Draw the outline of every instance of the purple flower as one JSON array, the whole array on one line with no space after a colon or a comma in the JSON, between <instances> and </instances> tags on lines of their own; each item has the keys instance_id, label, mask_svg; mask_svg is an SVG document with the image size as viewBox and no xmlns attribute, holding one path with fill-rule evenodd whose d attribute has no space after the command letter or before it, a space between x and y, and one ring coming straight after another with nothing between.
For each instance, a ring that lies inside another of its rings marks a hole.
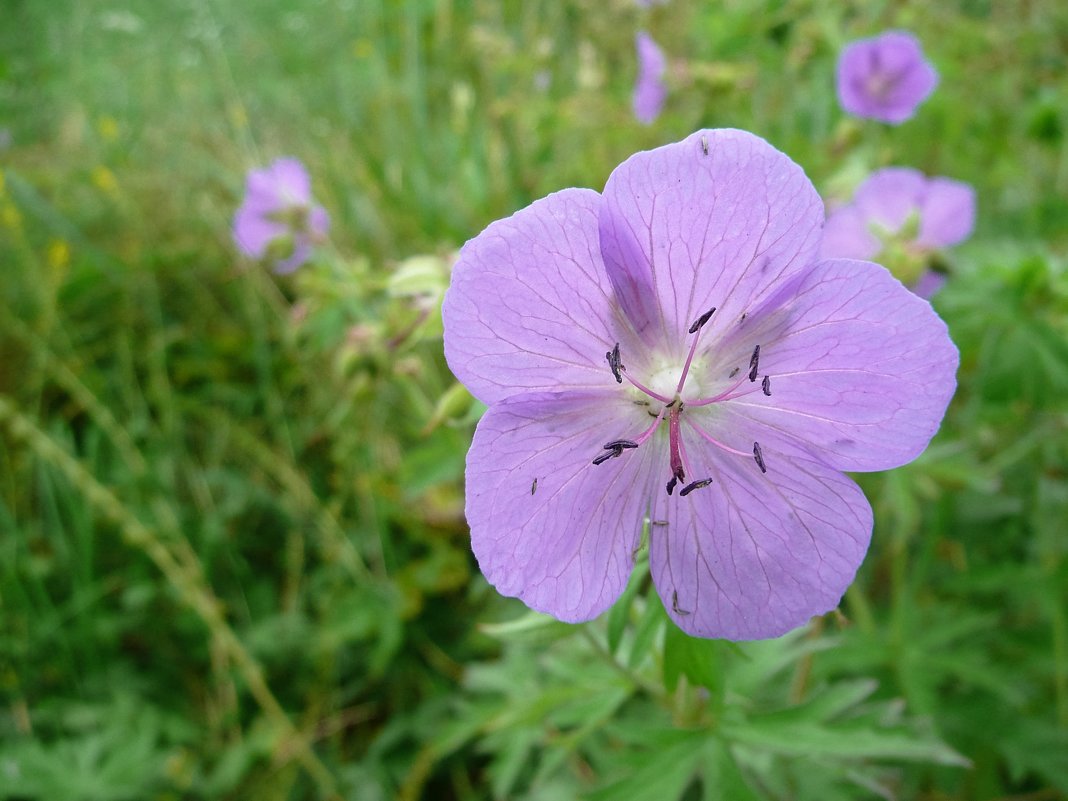
<instances>
[{"instance_id":1,"label":"purple flower","mask_svg":"<svg viewBox=\"0 0 1068 801\"><path fill-rule=\"evenodd\" d=\"M974 226L976 210L975 192L970 185L947 178L927 178L917 170L906 168L886 168L871 174L857 189L851 202L830 213L825 224L821 254L824 259L842 258L880 261L890 267L892 271L922 297L929 298L942 286L942 277L928 269L931 252L958 244L969 236Z\"/></svg>"},{"instance_id":2,"label":"purple flower","mask_svg":"<svg viewBox=\"0 0 1068 801\"><path fill-rule=\"evenodd\" d=\"M325 237L329 224L327 212L320 206L313 204L308 173L297 159L282 157L265 169L252 171L248 174L245 197L234 218L233 233L237 246L245 255L257 259L267 258L274 262L274 270L279 273L290 273L302 265L310 257L312 243Z\"/></svg>"},{"instance_id":3,"label":"purple flower","mask_svg":"<svg viewBox=\"0 0 1068 801\"><path fill-rule=\"evenodd\" d=\"M645 31L639 31L635 38L638 63L638 76L635 83L632 100L632 106L635 117L643 124L651 124L659 116L666 98L666 88L663 78L667 64L666 59L661 49Z\"/></svg>"},{"instance_id":4,"label":"purple flower","mask_svg":"<svg viewBox=\"0 0 1068 801\"><path fill-rule=\"evenodd\" d=\"M626 585L647 519L651 574L666 610L681 628L695 636L752 639L779 635L836 606L868 549L872 512L860 488L840 471L885 470L916 458L936 431L955 387L956 349L932 309L876 264L818 258L823 217L821 200L799 166L764 141L741 130L710 130L629 158L612 173L603 192L566 188L492 225L463 247L444 301L445 355L455 375L488 407L476 430L466 464L466 514L479 567L497 590L565 621L589 620L611 605Z\"/></svg>"},{"instance_id":5,"label":"purple flower","mask_svg":"<svg viewBox=\"0 0 1068 801\"><path fill-rule=\"evenodd\" d=\"M890 31L875 37L856 41L847 46L839 58L837 70L837 86L840 103L847 112L860 117L870 118L893 124L900 124L913 116L917 107L931 94L938 82L938 75L934 68L924 57L919 41L910 33L899 31Z\"/></svg>"}]
</instances>

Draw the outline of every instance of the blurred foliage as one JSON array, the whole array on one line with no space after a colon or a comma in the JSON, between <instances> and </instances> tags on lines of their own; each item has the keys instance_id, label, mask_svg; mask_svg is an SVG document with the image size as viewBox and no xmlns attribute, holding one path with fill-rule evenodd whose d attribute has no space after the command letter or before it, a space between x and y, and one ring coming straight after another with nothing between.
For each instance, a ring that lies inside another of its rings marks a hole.
<instances>
[{"instance_id":1,"label":"blurred foliage","mask_svg":"<svg viewBox=\"0 0 1068 801\"><path fill-rule=\"evenodd\" d=\"M453 0L159 1L5 0L0 35L0 583L0 799L643 799L1068 798L1068 325L1068 7L1058 3L920 2L823 4L805 0L673 2L643 10L630 0ZM897 472L859 477L877 513L873 548L840 612L778 641L738 644L690 639L669 625L641 567L620 602L597 622L575 628L534 614L486 586L468 549L463 513L463 459L480 407L452 380L441 355L440 302L456 248L490 221L566 185L598 187L630 152L678 139L700 126L749 128L790 154L831 198L844 197L871 168L901 163L975 184L981 213L975 237L947 257L953 276L935 300L962 352L960 389L941 433L921 460ZM285 279L236 260L228 229L247 170L282 154L301 157L332 220L334 240L312 265ZM834 57L847 40L891 27L917 31L941 74L941 85L914 120L896 129L842 118L833 93ZM634 31L647 27L671 57L669 106L653 127L630 119Z\"/></svg>"}]
</instances>

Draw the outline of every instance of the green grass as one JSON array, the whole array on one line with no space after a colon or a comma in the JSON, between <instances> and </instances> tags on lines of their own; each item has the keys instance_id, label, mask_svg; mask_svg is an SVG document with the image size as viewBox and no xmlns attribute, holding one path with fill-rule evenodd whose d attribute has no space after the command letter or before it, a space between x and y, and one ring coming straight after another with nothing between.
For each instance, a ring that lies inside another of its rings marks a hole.
<instances>
[{"instance_id":1,"label":"green grass","mask_svg":"<svg viewBox=\"0 0 1068 801\"><path fill-rule=\"evenodd\" d=\"M512 3L398 0L84 2L11 0L0 28L0 122L13 136L0 168L0 799L599 799L798 798L1068 798L1068 576L1063 521L1068 519L1068 90L1061 4L733 2L674 2L643 12L628 0ZM576 628L532 617L485 585L469 552L463 514L462 464L477 410L449 392L437 310L451 252L489 222L565 185L601 187L613 167L633 151L676 140L701 126L749 128L788 153L830 194L878 166L901 163L973 183L980 199L977 234L949 256L956 275L935 301L962 352L959 393L931 450L909 468L861 478L877 515L873 548L841 612L783 641L737 645L688 640L671 627L639 574L622 602L598 622ZM283 154L302 158L332 219L332 241L317 263L283 280L237 258L229 230L247 171ZM941 73L941 85L913 121L893 129L843 119L833 93L833 60L845 41L890 27L916 30ZM646 129L629 116L634 30L646 26L674 60L666 114ZM418 277L403 260L421 253L436 258Z\"/></svg>"}]
</instances>

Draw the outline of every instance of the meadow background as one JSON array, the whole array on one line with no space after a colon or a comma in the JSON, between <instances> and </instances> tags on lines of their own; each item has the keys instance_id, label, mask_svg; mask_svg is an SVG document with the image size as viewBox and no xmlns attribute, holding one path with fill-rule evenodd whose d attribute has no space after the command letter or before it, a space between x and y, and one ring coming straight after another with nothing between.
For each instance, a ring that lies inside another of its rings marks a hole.
<instances>
[{"instance_id":1,"label":"meadow background","mask_svg":"<svg viewBox=\"0 0 1068 801\"><path fill-rule=\"evenodd\" d=\"M256 0L0 0L0 800L13 801L156 799L649 799L1068 799L1068 5L1055 0L833 3L810 0L675 0L645 11L629 0ZM980 213L974 237L945 256L953 277L934 301L961 350L960 389L929 452L906 469L860 477L877 515L872 549L840 611L778 641L738 644L689 639L668 623L641 567L623 599L600 620L575 628L540 617L488 588L470 554L463 513L463 459L479 409L453 382L442 357L439 305L454 250L493 220L563 186L601 187L613 167L634 151L678 140L701 126L748 128L798 160L826 197L845 197L869 170L893 163L974 184ZM229 228L248 172L286 154L302 159L332 220L331 240L312 264L285 278L237 256ZM914 119L897 128L845 118L834 96L834 61L845 42L898 26L917 33L942 82ZM666 112L647 128L630 115L635 33L646 28L672 59Z\"/></svg>"}]
</instances>

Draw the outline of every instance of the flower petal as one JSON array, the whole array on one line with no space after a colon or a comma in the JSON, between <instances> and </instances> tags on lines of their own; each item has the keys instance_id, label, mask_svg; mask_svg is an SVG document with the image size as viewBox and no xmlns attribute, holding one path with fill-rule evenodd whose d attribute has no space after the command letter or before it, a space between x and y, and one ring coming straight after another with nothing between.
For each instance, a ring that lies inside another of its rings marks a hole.
<instances>
[{"instance_id":1,"label":"flower petal","mask_svg":"<svg viewBox=\"0 0 1068 801\"><path fill-rule=\"evenodd\" d=\"M621 594L633 566L633 553L639 544L642 522L659 466L666 473L664 449L651 442L597 465L591 463L608 441L633 437L649 424L647 412L613 393L535 393L506 399L489 408L477 427L466 464L466 516L471 529L472 547L484 575L502 594L521 598L528 606L569 622L587 620L603 612Z\"/></svg>"},{"instance_id":2,"label":"flower petal","mask_svg":"<svg viewBox=\"0 0 1068 801\"><path fill-rule=\"evenodd\" d=\"M820 254L822 259L844 258L870 260L875 258L882 249L882 244L869 228L868 221L856 206L850 204L839 208L829 215L824 227Z\"/></svg>"},{"instance_id":3,"label":"flower petal","mask_svg":"<svg viewBox=\"0 0 1068 801\"><path fill-rule=\"evenodd\" d=\"M871 508L860 489L851 479L815 461L783 456L762 475L753 461L726 454L701 441L689 447L695 470L714 479L712 484L682 497L657 493L650 516L650 561L652 577L669 616L684 630L693 636L745 640L779 636L836 607L868 549L872 528Z\"/></svg>"},{"instance_id":4,"label":"flower petal","mask_svg":"<svg viewBox=\"0 0 1068 801\"><path fill-rule=\"evenodd\" d=\"M666 59L661 49L647 32L639 31L636 35L635 42L639 68L632 99L632 107L636 118L644 124L650 124L659 116L666 98L666 88L663 79L667 64Z\"/></svg>"},{"instance_id":5,"label":"flower petal","mask_svg":"<svg viewBox=\"0 0 1068 801\"><path fill-rule=\"evenodd\" d=\"M934 178L928 181L922 204L921 217L921 226L918 240L922 245L938 248L955 245L967 238L971 233L975 223L976 207L975 191L971 186L965 183L946 178Z\"/></svg>"},{"instance_id":6,"label":"flower petal","mask_svg":"<svg viewBox=\"0 0 1068 801\"><path fill-rule=\"evenodd\" d=\"M750 394L715 406L699 421L731 447L746 451L758 440L767 452L814 458L840 470L867 471L890 469L918 457L938 429L956 386L955 373L960 358L943 322L927 302L913 294L879 265L851 260L833 260L820 263L806 279L775 332L761 342L760 373L770 375L771 396L765 396L755 383Z\"/></svg>"},{"instance_id":7,"label":"flower petal","mask_svg":"<svg viewBox=\"0 0 1068 801\"><path fill-rule=\"evenodd\" d=\"M293 249L289 256L281 259L274 264L273 268L274 272L281 275L290 274L294 272L306 262L310 257L312 252L312 248L306 236L301 233L293 238Z\"/></svg>"},{"instance_id":8,"label":"flower petal","mask_svg":"<svg viewBox=\"0 0 1068 801\"><path fill-rule=\"evenodd\" d=\"M927 180L921 172L910 168L891 167L879 170L871 174L857 189L853 203L865 218L892 233L899 231L912 214L919 212L920 204L926 190Z\"/></svg>"},{"instance_id":9,"label":"flower petal","mask_svg":"<svg viewBox=\"0 0 1068 801\"><path fill-rule=\"evenodd\" d=\"M602 199L592 190L568 189L549 196L505 219L495 222L462 248L443 305L445 355L452 371L476 397L488 404L527 391L553 391L568 387L609 387L615 384L604 354L626 335L614 331L626 328L613 300L598 247L597 213Z\"/></svg>"},{"instance_id":10,"label":"flower petal","mask_svg":"<svg viewBox=\"0 0 1068 801\"><path fill-rule=\"evenodd\" d=\"M737 317L779 283L807 268L816 256L823 219L823 203L800 167L765 141L742 130L700 130L683 141L631 156L612 173L605 187L600 215L600 243L608 276L626 314L647 345L661 344L668 353L684 352L686 332L692 321L713 305L719 308L718 316Z\"/></svg>"},{"instance_id":11,"label":"flower petal","mask_svg":"<svg viewBox=\"0 0 1068 801\"><path fill-rule=\"evenodd\" d=\"M286 227L268 216L269 212L265 212L254 204L246 201L237 211L234 218L233 231L235 242L242 253L252 258L262 258L271 242L286 233Z\"/></svg>"},{"instance_id":12,"label":"flower petal","mask_svg":"<svg viewBox=\"0 0 1068 801\"><path fill-rule=\"evenodd\" d=\"M329 229L330 217L326 210L320 206L313 206L309 213L308 225L309 233L314 237L318 239L324 239Z\"/></svg>"},{"instance_id":13,"label":"flower petal","mask_svg":"<svg viewBox=\"0 0 1068 801\"><path fill-rule=\"evenodd\" d=\"M311 203L311 189L310 178L302 163L294 158L279 158L264 170L251 173L249 177L249 189L273 194L278 200L280 206L303 205Z\"/></svg>"},{"instance_id":14,"label":"flower petal","mask_svg":"<svg viewBox=\"0 0 1068 801\"><path fill-rule=\"evenodd\" d=\"M929 300L942 289L947 280L946 275L929 269L923 272L916 281L910 288L918 297Z\"/></svg>"},{"instance_id":15,"label":"flower petal","mask_svg":"<svg viewBox=\"0 0 1068 801\"><path fill-rule=\"evenodd\" d=\"M903 31L890 31L878 36L853 42L843 50L837 65L837 86L840 103L848 113L897 125L910 118L918 106L933 92L939 78L933 66L925 59L919 40L911 34Z\"/></svg>"}]
</instances>

